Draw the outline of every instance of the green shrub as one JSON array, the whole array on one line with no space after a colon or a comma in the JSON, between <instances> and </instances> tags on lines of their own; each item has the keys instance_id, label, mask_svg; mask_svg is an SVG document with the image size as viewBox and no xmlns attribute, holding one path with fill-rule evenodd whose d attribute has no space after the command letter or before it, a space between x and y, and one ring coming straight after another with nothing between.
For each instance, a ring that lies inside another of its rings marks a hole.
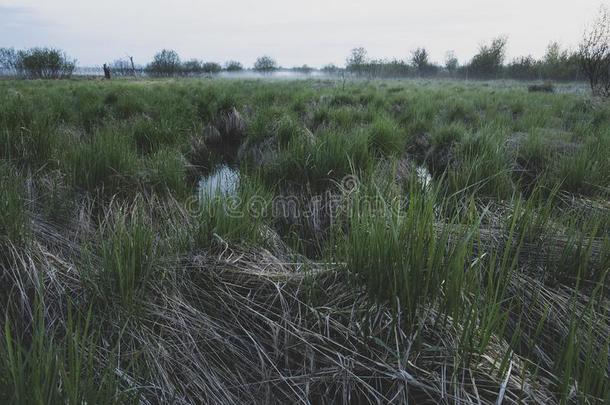
<instances>
[{"instance_id":1,"label":"green shrub","mask_svg":"<svg viewBox=\"0 0 610 405\"><path fill-rule=\"evenodd\" d=\"M236 61L229 61L225 63L225 70L228 72L236 72L241 71L243 70L243 66L240 62Z\"/></svg>"},{"instance_id":2,"label":"green shrub","mask_svg":"<svg viewBox=\"0 0 610 405\"><path fill-rule=\"evenodd\" d=\"M213 62L207 62L202 64L201 68L202 72L206 73L213 74L219 73L222 69L221 65L217 63Z\"/></svg>"},{"instance_id":3,"label":"green shrub","mask_svg":"<svg viewBox=\"0 0 610 405\"><path fill-rule=\"evenodd\" d=\"M65 53L58 49L50 48L32 48L27 50L22 50L17 53L16 68L20 75L33 79L52 79L67 78L71 76L76 66L76 60L71 60Z\"/></svg>"},{"instance_id":4,"label":"green shrub","mask_svg":"<svg viewBox=\"0 0 610 405\"><path fill-rule=\"evenodd\" d=\"M274 71L278 69L278 66L276 61L270 57L268 56L264 56L257 58L257 59L254 65L254 70L260 72L265 73L269 73Z\"/></svg>"},{"instance_id":5,"label":"green shrub","mask_svg":"<svg viewBox=\"0 0 610 405\"><path fill-rule=\"evenodd\" d=\"M486 79L495 78L501 73L506 51L507 39L504 37L499 37L492 40L492 41L489 45L484 44L480 46L479 51L465 68L467 71L470 77L482 78Z\"/></svg>"},{"instance_id":6,"label":"green shrub","mask_svg":"<svg viewBox=\"0 0 610 405\"><path fill-rule=\"evenodd\" d=\"M181 62L177 53L172 50L164 49L154 55L153 60L145 69L153 76L166 77L175 75L181 72Z\"/></svg>"}]
</instances>

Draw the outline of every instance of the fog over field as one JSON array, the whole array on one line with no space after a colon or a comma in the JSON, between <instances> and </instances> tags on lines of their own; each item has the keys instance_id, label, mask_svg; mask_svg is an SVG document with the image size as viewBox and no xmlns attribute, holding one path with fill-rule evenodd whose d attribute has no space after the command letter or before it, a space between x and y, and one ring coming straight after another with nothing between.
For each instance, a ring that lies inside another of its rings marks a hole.
<instances>
[{"instance_id":1,"label":"fog over field","mask_svg":"<svg viewBox=\"0 0 610 405\"><path fill-rule=\"evenodd\" d=\"M282 66L343 64L346 53L355 46L364 46L374 58L394 57L403 58L415 47L427 46L433 60L441 61L447 50L454 50L461 63L471 58L481 41L500 35L506 35L510 38L509 57L531 54L540 57L551 40L575 47L592 12L601 4L600 0L560 1L549 0L529 1L472 0L461 2L442 0L415 2L384 0L373 3L364 0L304 1L273 0L262 2L239 0L229 2L184 0L168 1L154 0L81 2L72 0L0 0L0 46L28 47L54 45L77 57L81 66L100 65L104 61L113 60L127 53L134 56L137 63L149 60L157 49L172 48L186 59L195 57L221 61L235 58L250 66L260 54L271 54Z\"/></svg>"}]
</instances>

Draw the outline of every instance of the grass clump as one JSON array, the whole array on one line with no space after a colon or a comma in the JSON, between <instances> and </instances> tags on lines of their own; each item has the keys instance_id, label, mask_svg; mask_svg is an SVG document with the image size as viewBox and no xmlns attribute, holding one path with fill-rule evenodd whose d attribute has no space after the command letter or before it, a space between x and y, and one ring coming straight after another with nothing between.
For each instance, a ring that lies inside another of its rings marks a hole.
<instances>
[{"instance_id":1,"label":"grass clump","mask_svg":"<svg viewBox=\"0 0 610 405\"><path fill-rule=\"evenodd\" d=\"M438 176L442 174L447 170L452 168L456 164L455 155L455 146L460 143L467 133L463 126L455 124L441 127L432 132L430 149L426 157L426 162L429 169L432 174Z\"/></svg>"},{"instance_id":2,"label":"grass clump","mask_svg":"<svg viewBox=\"0 0 610 405\"><path fill-rule=\"evenodd\" d=\"M317 135L315 139L303 138L291 142L279 152L275 160L267 166L262 168L262 173L267 182L274 185L283 185L309 188L315 190L325 189L335 181L341 180L342 178L355 172L368 172L371 168L372 157L369 152L369 144L368 135L364 130L351 134L326 130Z\"/></svg>"},{"instance_id":3,"label":"grass clump","mask_svg":"<svg viewBox=\"0 0 610 405\"><path fill-rule=\"evenodd\" d=\"M119 297L122 304L130 307L137 304L146 284L156 271L156 258L154 236L149 223L145 219L144 215L136 205L132 208L121 208L105 221L102 227L100 252L101 260L101 269L98 278L98 293L103 295L107 292L112 292Z\"/></svg>"},{"instance_id":4,"label":"grass clump","mask_svg":"<svg viewBox=\"0 0 610 405\"><path fill-rule=\"evenodd\" d=\"M143 174L142 182L158 194L169 193L174 196L179 198L186 197L189 191L188 184L186 180L187 172L187 161L181 153L172 149L162 149L147 158L146 170Z\"/></svg>"},{"instance_id":5,"label":"grass clump","mask_svg":"<svg viewBox=\"0 0 610 405\"><path fill-rule=\"evenodd\" d=\"M455 168L446 173L447 188L450 193L459 193L467 190L469 194L506 199L511 197L514 191L514 187L511 177L511 163L501 145L494 137L494 129L491 128L464 136L455 149Z\"/></svg>"},{"instance_id":6,"label":"grass clump","mask_svg":"<svg viewBox=\"0 0 610 405\"><path fill-rule=\"evenodd\" d=\"M73 313L68 317L63 340L60 333L45 324L43 309L43 302L38 302L35 307L33 323L27 336L23 336L6 319L0 344L0 401L8 403L19 404L76 403L130 403L134 401L134 396L122 391L118 380L110 366L99 366L95 357L95 350L100 343L98 334L93 332L89 314L84 321L76 320Z\"/></svg>"},{"instance_id":7,"label":"grass clump","mask_svg":"<svg viewBox=\"0 0 610 405\"><path fill-rule=\"evenodd\" d=\"M365 191L359 191L350 205L347 225L341 229L348 229L345 239L344 252L347 269L364 282L369 292L378 299L391 305L412 323L416 322L417 316L427 303L433 302L442 295L444 288L460 290L462 285L447 286L449 279L454 272L463 272L467 258L472 252L472 245L468 236L462 237L457 244L449 243L449 233L445 230L438 230L436 226L436 191L426 191L414 185L409 190L406 201L400 198L400 194L383 192L381 188L364 186Z\"/></svg>"},{"instance_id":8,"label":"grass clump","mask_svg":"<svg viewBox=\"0 0 610 405\"><path fill-rule=\"evenodd\" d=\"M133 135L134 143L137 150L142 154L147 154L157 152L163 145L170 145L175 142L178 137L178 131L172 131L172 128L165 122L158 123L149 118L141 118L136 119L131 130Z\"/></svg>"},{"instance_id":9,"label":"grass clump","mask_svg":"<svg viewBox=\"0 0 610 405\"><path fill-rule=\"evenodd\" d=\"M207 190L201 195L197 208L195 238L196 245L204 248L213 246L223 241L250 246L265 246L266 234L264 227L271 214L272 205L272 198L261 184L255 181L249 180L240 182L236 190L227 192L219 187L217 190Z\"/></svg>"},{"instance_id":10,"label":"grass clump","mask_svg":"<svg viewBox=\"0 0 610 405\"><path fill-rule=\"evenodd\" d=\"M51 157L57 142L58 136L53 121L54 117L38 116L27 126L23 126L12 128L3 128L0 132L0 158L13 161L19 164L27 162L32 165L40 166L47 163Z\"/></svg>"},{"instance_id":11,"label":"grass clump","mask_svg":"<svg viewBox=\"0 0 610 405\"><path fill-rule=\"evenodd\" d=\"M405 144L406 137L403 133L393 121L386 117L380 117L375 119L369 128L369 138L371 150L381 156L398 155L403 151Z\"/></svg>"},{"instance_id":12,"label":"grass clump","mask_svg":"<svg viewBox=\"0 0 610 405\"><path fill-rule=\"evenodd\" d=\"M65 167L65 171L70 174L70 179L75 187L89 191L99 189L112 194L117 193L132 184L136 173L137 163L137 155L130 146L128 141L121 132L116 132L110 127L95 133L90 141L81 143L68 149L63 157L61 164Z\"/></svg>"},{"instance_id":13,"label":"grass clump","mask_svg":"<svg viewBox=\"0 0 610 405\"><path fill-rule=\"evenodd\" d=\"M26 209L23 179L16 173L14 169L4 162L0 161L0 258L4 255L4 251L8 244L18 247L23 245L26 241L29 233L28 216Z\"/></svg>"}]
</instances>

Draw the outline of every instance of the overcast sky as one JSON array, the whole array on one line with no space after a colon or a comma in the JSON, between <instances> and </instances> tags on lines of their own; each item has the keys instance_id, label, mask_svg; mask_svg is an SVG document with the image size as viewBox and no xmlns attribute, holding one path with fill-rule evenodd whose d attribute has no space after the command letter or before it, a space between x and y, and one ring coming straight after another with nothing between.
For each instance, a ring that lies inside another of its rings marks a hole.
<instances>
[{"instance_id":1,"label":"overcast sky","mask_svg":"<svg viewBox=\"0 0 610 405\"><path fill-rule=\"evenodd\" d=\"M222 1L196 0L0 0L0 47L54 46L62 48L78 60L81 66L99 65L132 54L137 63L144 64L161 48L175 49L183 59L195 58L221 62L234 58L249 66L261 54L273 56L282 66L338 64L343 65L351 47L364 46L372 57L405 59L413 48L424 46L430 50L433 60L442 61L447 50L454 50L461 62L468 60L475 52L480 43L499 35L507 35L509 39L508 53L510 57L529 54L540 57L551 40L571 46L576 45L586 23L593 18L602 2L598 0L367 0L228 0Z\"/></svg>"}]
</instances>

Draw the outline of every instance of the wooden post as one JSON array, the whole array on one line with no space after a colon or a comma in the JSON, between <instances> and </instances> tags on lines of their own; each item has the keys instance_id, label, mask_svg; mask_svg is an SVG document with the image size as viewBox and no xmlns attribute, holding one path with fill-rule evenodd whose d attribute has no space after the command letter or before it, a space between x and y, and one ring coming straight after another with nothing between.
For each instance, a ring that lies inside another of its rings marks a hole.
<instances>
[{"instance_id":1,"label":"wooden post","mask_svg":"<svg viewBox=\"0 0 610 405\"><path fill-rule=\"evenodd\" d=\"M105 63L103 65L104 75L105 79L110 80L111 78L111 71L109 66Z\"/></svg>"},{"instance_id":2,"label":"wooden post","mask_svg":"<svg viewBox=\"0 0 610 405\"><path fill-rule=\"evenodd\" d=\"M130 62L131 62L132 74L135 77L136 76L135 67L133 59L133 56L129 56Z\"/></svg>"}]
</instances>

